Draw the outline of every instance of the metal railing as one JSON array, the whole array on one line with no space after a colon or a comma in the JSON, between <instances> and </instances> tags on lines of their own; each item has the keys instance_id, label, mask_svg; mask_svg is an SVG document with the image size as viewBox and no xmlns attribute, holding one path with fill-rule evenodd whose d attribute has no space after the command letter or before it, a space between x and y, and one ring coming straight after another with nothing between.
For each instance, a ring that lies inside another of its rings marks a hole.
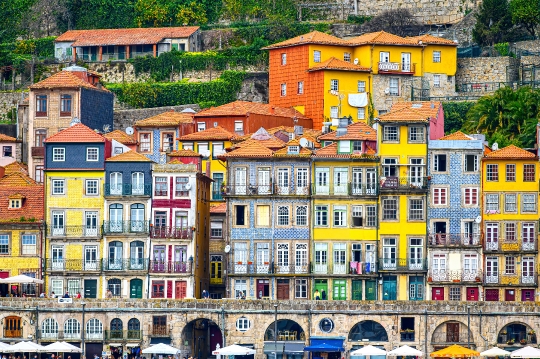
<instances>
[{"instance_id":1,"label":"metal railing","mask_svg":"<svg viewBox=\"0 0 540 359\"><path fill-rule=\"evenodd\" d=\"M92 227L88 227L84 225L57 226L49 224L48 223L47 228L48 236L53 237L97 237L101 236L101 230L98 226Z\"/></svg>"},{"instance_id":2,"label":"metal railing","mask_svg":"<svg viewBox=\"0 0 540 359\"><path fill-rule=\"evenodd\" d=\"M436 234L430 234L428 237L428 246L443 246L464 247L481 246L480 234L475 234L459 233L455 234L447 233L440 233Z\"/></svg>"},{"instance_id":3,"label":"metal railing","mask_svg":"<svg viewBox=\"0 0 540 359\"><path fill-rule=\"evenodd\" d=\"M124 233L149 233L150 221L142 220L129 220L127 221L104 221L103 228L103 232L107 234Z\"/></svg>"},{"instance_id":4,"label":"metal railing","mask_svg":"<svg viewBox=\"0 0 540 359\"><path fill-rule=\"evenodd\" d=\"M305 274L309 273L309 264L307 263L303 263L305 264L297 265L293 264L283 265L276 264L274 267L274 272L277 274Z\"/></svg>"},{"instance_id":5,"label":"metal railing","mask_svg":"<svg viewBox=\"0 0 540 359\"><path fill-rule=\"evenodd\" d=\"M170 332L167 326L165 325L153 325L150 330L149 336L160 337L168 337L170 336Z\"/></svg>"},{"instance_id":6,"label":"metal railing","mask_svg":"<svg viewBox=\"0 0 540 359\"><path fill-rule=\"evenodd\" d=\"M347 183L342 185L338 185L331 183L326 186L315 184L312 185L312 195L323 195L346 196L376 196L378 193L377 183L368 184L356 183Z\"/></svg>"},{"instance_id":7,"label":"metal railing","mask_svg":"<svg viewBox=\"0 0 540 359\"><path fill-rule=\"evenodd\" d=\"M47 259L46 266L49 271L101 271L101 260L68 259Z\"/></svg>"},{"instance_id":8,"label":"metal railing","mask_svg":"<svg viewBox=\"0 0 540 359\"><path fill-rule=\"evenodd\" d=\"M423 259L412 259L390 258L379 258L379 264L378 269L386 271L389 270L414 271L423 271L427 270L427 262Z\"/></svg>"},{"instance_id":9,"label":"metal railing","mask_svg":"<svg viewBox=\"0 0 540 359\"><path fill-rule=\"evenodd\" d=\"M428 186L428 177L380 177L380 191L401 189L412 190L427 190Z\"/></svg>"},{"instance_id":10,"label":"metal railing","mask_svg":"<svg viewBox=\"0 0 540 359\"><path fill-rule=\"evenodd\" d=\"M111 271L122 270L146 270L148 267L148 259L146 258L117 259L105 258L102 261L102 266L103 270Z\"/></svg>"},{"instance_id":11,"label":"metal railing","mask_svg":"<svg viewBox=\"0 0 540 359\"><path fill-rule=\"evenodd\" d=\"M335 263L331 265L327 263L325 264L316 263L312 263L312 273L319 274L337 274L366 275L371 275L377 273L377 263L372 263L349 261L351 262L337 264Z\"/></svg>"},{"instance_id":12,"label":"metal railing","mask_svg":"<svg viewBox=\"0 0 540 359\"><path fill-rule=\"evenodd\" d=\"M222 188L222 196L241 196L264 195L296 196L305 196L310 195L310 189L309 185L303 186L294 186L296 185L282 186L269 184L267 185L227 185Z\"/></svg>"},{"instance_id":13,"label":"metal railing","mask_svg":"<svg viewBox=\"0 0 540 359\"><path fill-rule=\"evenodd\" d=\"M398 73L411 74L415 72L415 63L410 63L390 62L378 62L378 70L379 74L383 74L388 73L393 74Z\"/></svg>"},{"instance_id":14,"label":"metal railing","mask_svg":"<svg viewBox=\"0 0 540 359\"><path fill-rule=\"evenodd\" d=\"M150 236L153 238L166 238L187 239L191 239L192 235L192 228L179 227L157 226L151 226L150 231Z\"/></svg>"},{"instance_id":15,"label":"metal railing","mask_svg":"<svg viewBox=\"0 0 540 359\"><path fill-rule=\"evenodd\" d=\"M447 269L439 270L435 270L431 269L428 273L428 281L439 282L476 282L481 283L483 277L482 270L478 269L468 270L445 270Z\"/></svg>"},{"instance_id":16,"label":"metal railing","mask_svg":"<svg viewBox=\"0 0 540 359\"><path fill-rule=\"evenodd\" d=\"M405 342L413 342L415 339L415 332L413 331L401 331L400 334L400 341Z\"/></svg>"},{"instance_id":17,"label":"metal railing","mask_svg":"<svg viewBox=\"0 0 540 359\"><path fill-rule=\"evenodd\" d=\"M537 243L536 239L529 240L525 241L521 238L513 238L509 239L505 238L491 238L487 241L485 241L485 250L492 251L514 252L529 251L537 251Z\"/></svg>"},{"instance_id":18,"label":"metal railing","mask_svg":"<svg viewBox=\"0 0 540 359\"><path fill-rule=\"evenodd\" d=\"M122 183L124 184L115 184L105 183L105 196L151 196L152 192L152 184L142 184L138 185L128 184Z\"/></svg>"},{"instance_id":19,"label":"metal railing","mask_svg":"<svg viewBox=\"0 0 540 359\"><path fill-rule=\"evenodd\" d=\"M223 200L223 198L222 194L220 190L213 190L212 193L212 200Z\"/></svg>"},{"instance_id":20,"label":"metal railing","mask_svg":"<svg viewBox=\"0 0 540 359\"><path fill-rule=\"evenodd\" d=\"M537 272L529 272L524 274L517 271L514 273L507 273L502 271L500 272L487 272L484 278L484 284L489 284L512 285L537 285Z\"/></svg>"},{"instance_id":21,"label":"metal railing","mask_svg":"<svg viewBox=\"0 0 540 359\"><path fill-rule=\"evenodd\" d=\"M191 273L191 261L161 261L151 260L149 263L149 272L152 273Z\"/></svg>"},{"instance_id":22,"label":"metal railing","mask_svg":"<svg viewBox=\"0 0 540 359\"><path fill-rule=\"evenodd\" d=\"M138 340L142 339L142 330L105 330L105 339L108 340L112 339L125 340Z\"/></svg>"}]
</instances>

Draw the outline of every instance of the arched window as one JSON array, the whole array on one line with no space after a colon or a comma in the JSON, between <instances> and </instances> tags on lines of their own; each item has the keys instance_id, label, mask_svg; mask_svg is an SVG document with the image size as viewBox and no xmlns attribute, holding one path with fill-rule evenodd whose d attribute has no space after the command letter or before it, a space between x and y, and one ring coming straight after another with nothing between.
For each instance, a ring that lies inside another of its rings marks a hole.
<instances>
[{"instance_id":1,"label":"arched window","mask_svg":"<svg viewBox=\"0 0 540 359\"><path fill-rule=\"evenodd\" d=\"M123 339L123 323L121 319L117 318L116 318L112 320L111 319L110 328L110 335L111 339Z\"/></svg>"},{"instance_id":2,"label":"arched window","mask_svg":"<svg viewBox=\"0 0 540 359\"><path fill-rule=\"evenodd\" d=\"M42 322L41 331L42 329L42 338L56 338L58 334L58 324L56 320L52 318L48 318Z\"/></svg>"},{"instance_id":3,"label":"arched window","mask_svg":"<svg viewBox=\"0 0 540 359\"><path fill-rule=\"evenodd\" d=\"M131 193L133 195L144 195L144 173L140 172L133 172L132 175L131 184L132 188Z\"/></svg>"},{"instance_id":4,"label":"arched window","mask_svg":"<svg viewBox=\"0 0 540 359\"><path fill-rule=\"evenodd\" d=\"M111 173L110 174L110 181L109 186L110 184L110 194L113 195L122 195L122 189L123 185L122 180L122 173L120 172L113 172Z\"/></svg>"},{"instance_id":5,"label":"arched window","mask_svg":"<svg viewBox=\"0 0 540 359\"><path fill-rule=\"evenodd\" d=\"M137 318L133 318L128 321L128 328L127 339L141 339L140 321Z\"/></svg>"},{"instance_id":6,"label":"arched window","mask_svg":"<svg viewBox=\"0 0 540 359\"><path fill-rule=\"evenodd\" d=\"M279 206L278 209L278 225L281 226L285 226L289 225L289 207L283 206Z\"/></svg>"},{"instance_id":7,"label":"arched window","mask_svg":"<svg viewBox=\"0 0 540 359\"><path fill-rule=\"evenodd\" d=\"M121 280L117 278L113 278L108 280L108 288L111 292L113 296L121 296Z\"/></svg>"},{"instance_id":8,"label":"arched window","mask_svg":"<svg viewBox=\"0 0 540 359\"><path fill-rule=\"evenodd\" d=\"M67 339L76 339L80 338L81 328L80 322L77 320L72 318L67 320L64 324L64 338Z\"/></svg>"},{"instance_id":9,"label":"arched window","mask_svg":"<svg viewBox=\"0 0 540 359\"><path fill-rule=\"evenodd\" d=\"M298 206L296 209L296 225L299 226L306 226L307 224L307 206Z\"/></svg>"},{"instance_id":10,"label":"arched window","mask_svg":"<svg viewBox=\"0 0 540 359\"><path fill-rule=\"evenodd\" d=\"M103 337L103 324L98 319L92 318L86 324L86 335L88 339L102 339Z\"/></svg>"},{"instance_id":11,"label":"arched window","mask_svg":"<svg viewBox=\"0 0 540 359\"><path fill-rule=\"evenodd\" d=\"M109 253L108 268L105 269L112 270L119 270L123 269L123 243L119 241L114 241L110 243L109 244Z\"/></svg>"},{"instance_id":12,"label":"arched window","mask_svg":"<svg viewBox=\"0 0 540 359\"><path fill-rule=\"evenodd\" d=\"M122 232L123 230L123 206L120 204L111 204L109 207L109 231L112 232Z\"/></svg>"},{"instance_id":13,"label":"arched window","mask_svg":"<svg viewBox=\"0 0 540 359\"><path fill-rule=\"evenodd\" d=\"M130 269L144 269L144 242L140 241L134 241L130 243Z\"/></svg>"},{"instance_id":14,"label":"arched window","mask_svg":"<svg viewBox=\"0 0 540 359\"><path fill-rule=\"evenodd\" d=\"M142 204L132 204L131 207L130 219L131 223L130 230L133 232L143 232L145 228L144 223L144 212L145 206Z\"/></svg>"},{"instance_id":15,"label":"arched window","mask_svg":"<svg viewBox=\"0 0 540 359\"><path fill-rule=\"evenodd\" d=\"M348 337L349 341L361 341L366 340L378 342L384 342L388 341L388 336L386 331L382 325L377 322L369 320L367 320L356 324L351 330Z\"/></svg>"}]
</instances>

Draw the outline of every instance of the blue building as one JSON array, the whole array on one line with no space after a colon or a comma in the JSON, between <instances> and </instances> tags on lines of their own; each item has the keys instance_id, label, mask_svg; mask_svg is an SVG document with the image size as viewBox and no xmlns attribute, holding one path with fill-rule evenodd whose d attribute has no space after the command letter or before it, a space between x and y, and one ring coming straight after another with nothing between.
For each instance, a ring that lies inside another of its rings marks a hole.
<instances>
[{"instance_id":1,"label":"blue building","mask_svg":"<svg viewBox=\"0 0 540 359\"><path fill-rule=\"evenodd\" d=\"M483 141L459 132L435 140L430 140L428 146L429 155L428 168L428 177L430 184L428 207L428 223L427 259L429 264L427 297L433 300L478 301L481 290L482 279L481 214L481 185L480 162L484 146Z\"/></svg>"},{"instance_id":2,"label":"blue building","mask_svg":"<svg viewBox=\"0 0 540 359\"><path fill-rule=\"evenodd\" d=\"M310 196L311 150L301 147L297 139L293 139L286 144L261 129L249 140L239 144L225 156L227 160L227 177L224 194L228 198L227 205L228 221L227 228L232 249L229 255L229 296L239 296L244 295L249 298L298 299L309 299L310 217Z\"/></svg>"}]
</instances>

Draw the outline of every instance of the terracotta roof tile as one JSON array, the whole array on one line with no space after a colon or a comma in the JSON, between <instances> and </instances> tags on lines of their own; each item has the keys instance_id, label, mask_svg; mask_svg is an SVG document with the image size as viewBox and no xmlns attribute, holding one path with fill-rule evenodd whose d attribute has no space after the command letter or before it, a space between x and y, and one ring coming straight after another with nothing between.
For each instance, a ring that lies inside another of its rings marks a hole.
<instances>
[{"instance_id":1,"label":"terracotta roof tile","mask_svg":"<svg viewBox=\"0 0 540 359\"><path fill-rule=\"evenodd\" d=\"M93 85L84 79L79 77L70 71L66 71L62 70L39 82L34 84L29 87L31 89L42 89L65 88L85 88L109 92L110 91L103 87L99 88Z\"/></svg>"},{"instance_id":2,"label":"terracotta roof tile","mask_svg":"<svg viewBox=\"0 0 540 359\"><path fill-rule=\"evenodd\" d=\"M469 136L460 131L458 131L440 138L439 140L471 140L473 139Z\"/></svg>"},{"instance_id":3,"label":"terracotta roof tile","mask_svg":"<svg viewBox=\"0 0 540 359\"><path fill-rule=\"evenodd\" d=\"M104 142L106 141L105 137L91 129L82 123L78 123L66 129L61 131L54 135L49 137L45 141L45 143L71 143L75 142L86 143L91 143Z\"/></svg>"},{"instance_id":4,"label":"terracotta roof tile","mask_svg":"<svg viewBox=\"0 0 540 359\"><path fill-rule=\"evenodd\" d=\"M510 145L501 149L491 152L485 155L485 158L503 159L507 158L522 159L533 159L537 157L536 155L530 152L520 148L514 145Z\"/></svg>"},{"instance_id":5,"label":"terracotta roof tile","mask_svg":"<svg viewBox=\"0 0 540 359\"><path fill-rule=\"evenodd\" d=\"M256 157L254 158L263 157L272 157L273 151L266 147L258 143L260 141L250 140L253 141L244 146L236 149L224 155L224 157L229 158L239 157L241 158Z\"/></svg>"},{"instance_id":6,"label":"terracotta roof tile","mask_svg":"<svg viewBox=\"0 0 540 359\"><path fill-rule=\"evenodd\" d=\"M410 39L417 42L422 41L422 44L444 45L458 46L458 44L454 41L439 37L431 35L432 34L427 34L418 36L410 37L406 37L406 39Z\"/></svg>"},{"instance_id":7,"label":"terracotta roof tile","mask_svg":"<svg viewBox=\"0 0 540 359\"><path fill-rule=\"evenodd\" d=\"M405 122L409 123L412 122L428 122L428 118L431 117L415 110L417 109L406 108L396 110L392 110L392 111L379 116L378 119L381 122Z\"/></svg>"},{"instance_id":8,"label":"terracotta roof tile","mask_svg":"<svg viewBox=\"0 0 540 359\"><path fill-rule=\"evenodd\" d=\"M376 159L375 151L369 147L365 154L338 154L338 145L336 141L330 145L324 147L316 151L314 157L317 158L329 158L344 159L348 158L353 159Z\"/></svg>"},{"instance_id":9,"label":"terracotta roof tile","mask_svg":"<svg viewBox=\"0 0 540 359\"><path fill-rule=\"evenodd\" d=\"M261 146L272 149L277 149L282 148L285 144L286 143L282 141L274 136L273 135L270 139L264 140L249 139L245 141L237 143L234 147L234 149L245 147L255 143Z\"/></svg>"},{"instance_id":10,"label":"terracotta roof tile","mask_svg":"<svg viewBox=\"0 0 540 359\"><path fill-rule=\"evenodd\" d=\"M271 49L287 47L301 45L310 44L333 45L343 45L348 46L347 41L331 35L317 31L312 31L312 32L294 37L278 43L273 44L262 49Z\"/></svg>"},{"instance_id":11,"label":"terracotta roof tile","mask_svg":"<svg viewBox=\"0 0 540 359\"><path fill-rule=\"evenodd\" d=\"M188 134L177 139L183 141L211 140L229 140L233 139L236 135L219 126L211 128L205 130Z\"/></svg>"},{"instance_id":12,"label":"terracotta roof tile","mask_svg":"<svg viewBox=\"0 0 540 359\"><path fill-rule=\"evenodd\" d=\"M353 45L372 44L399 45L414 46L420 46L417 41L411 39L405 38L383 31L367 33L354 38L348 40L349 44Z\"/></svg>"},{"instance_id":13,"label":"terracotta roof tile","mask_svg":"<svg viewBox=\"0 0 540 359\"><path fill-rule=\"evenodd\" d=\"M64 33L56 38L55 42L75 42L71 45L75 47L85 46L118 45L156 44L166 38L185 38L190 36L200 28L196 26L185 26L183 27L147 28L111 29L83 30L71 30Z\"/></svg>"},{"instance_id":14,"label":"terracotta roof tile","mask_svg":"<svg viewBox=\"0 0 540 359\"><path fill-rule=\"evenodd\" d=\"M390 111L399 110L405 108L413 109L417 112L426 115L427 117L434 118L436 117L442 105L442 103L438 101L417 101L413 102L409 101L401 101L393 104Z\"/></svg>"},{"instance_id":15,"label":"terracotta roof tile","mask_svg":"<svg viewBox=\"0 0 540 359\"><path fill-rule=\"evenodd\" d=\"M333 57L308 69L311 73L313 71L328 70L347 71L370 72L372 69L357 65L353 64L353 63L341 60L334 57Z\"/></svg>"},{"instance_id":16,"label":"terracotta roof tile","mask_svg":"<svg viewBox=\"0 0 540 359\"><path fill-rule=\"evenodd\" d=\"M4 174L6 175L14 173L22 173L28 175L28 170L27 166L19 162L12 162L4 167L5 171Z\"/></svg>"},{"instance_id":17,"label":"terracotta roof tile","mask_svg":"<svg viewBox=\"0 0 540 359\"><path fill-rule=\"evenodd\" d=\"M104 134L104 137L110 140L115 140L120 143L126 145L133 145L138 143L134 138L134 137L120 130L114 130L114 131Z\"/></svg>"},{"instance_id":18,"label":"terracotta roof tile","mask_svg":"<svg viewBox=\"0 0 540 359\"><path fill-rule=\"evenodd\" d=\"M341 140L360 140L377 141L377 134L375 129L369 126L363 122L357 122L347 126L347 134L339 137L336 137L337 131L331 132L327 134L322 135L317 138L320 140L334 140L332 141Z\"/></svg>"},{"instance_id":19,"label":"terracotta roof tile","mask_svg":"<svg viewBox=\"0 0 540 359\"><path fill-rule=\"evenodd\" d=\"M235 101L224 105L207 109L200 112L194 115L195 118L217 116L244 116L250 113L264 115L271 115L279 117L297 118L308 119L306 117L292 107L280 107L262 103L243 101Z\"/></svg>"},{"instance_id":20,"label":"terracotta roof tile","mask_svg":"<svg viewBox=\"0 0 540 359\"><path fill-rule=\"evenodd\" d=\"M15 142L16 140L16 138L3 134L0 134L0 142Z\"/></svg>"},{"instance_id":21,"label":"terracotta roof tile","mask_svg":"<svg viewBox=\"0 0 540 359\"><path fill-rule=\"evenodd\" d=\"M172 127L177 126L183 123L187 123L188 124L193 123L193 118L191 114L172 111L168 111L157 115L150 117L146 119L135 122L135 126L140 127L165 127L167 126Z\"/></svg>"},{"instance_id":22,"label":"terracotta roof tile","mask_svg":"<svg viewBox=\"0 0 540 359\"><path fill-rule=\"evenodd\" d=\"M154 162L151 160L147 157L137 152L133 151L128 151L106 159L107 162Z\"/></svg>"},{"instance_id":23,"label":"terracotta roof tile","mask_svg":"<svg viewBox=\"0 0 540 359\"><path fill-rule=\"evenodd\" d=\"M210 213L219 214L225 214L227 211L227 207L226 203L222 203L216 206L211 206L210 209Z\"/></svg>"},{"instance_id":24,"label":"terracotta roof tile","mask_svg":"<svg viewBox=\"0 0 540 359\"><path fill-rule=\"evenodd\" d=\"M182 149L169 153L168 156L171 157L202 157L202 155L192 150L188 149Z\"/></svg>"},{"instance_id":25,"label":"terracotta roof tile","mask_svg":"<svg viewBox=\"0 0 540 359\"><path fill-rule=\"evenodd\" d=\"M36 222L43 219L44 194L43 185L38 184L27 175L23 173L20 172L7 175L0 179L0 222L31 222L31 218ZM18 198L22 199L22 207L16 209L8 208L10 198Z\"/></svg>"}]
</instances>

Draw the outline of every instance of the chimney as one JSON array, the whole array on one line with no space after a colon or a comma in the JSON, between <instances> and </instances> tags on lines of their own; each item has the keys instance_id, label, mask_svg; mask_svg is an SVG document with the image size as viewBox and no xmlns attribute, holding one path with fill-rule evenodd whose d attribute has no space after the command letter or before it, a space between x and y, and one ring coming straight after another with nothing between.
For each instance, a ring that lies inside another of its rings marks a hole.
<instances>
[{"instance_id":1,"label":"chimney","mask_svg":"<svg viewBox=\"0 0 540 359\"><path fill-rule=\"evenodd\" d=\"M272 106L270 108L270 114L274 115L275 113L275 108L276 107Z\"/></svg>"},{"instance_id":2,"label":"chimney","mask_svg":"<svg viewBox=\"0 0 540 359\"><path fill-rule=\"evenodd\" d=\"M5 173L5 168L2 166L0 166L0 178L4 177Z\"/></svg>"}]
</instances>

